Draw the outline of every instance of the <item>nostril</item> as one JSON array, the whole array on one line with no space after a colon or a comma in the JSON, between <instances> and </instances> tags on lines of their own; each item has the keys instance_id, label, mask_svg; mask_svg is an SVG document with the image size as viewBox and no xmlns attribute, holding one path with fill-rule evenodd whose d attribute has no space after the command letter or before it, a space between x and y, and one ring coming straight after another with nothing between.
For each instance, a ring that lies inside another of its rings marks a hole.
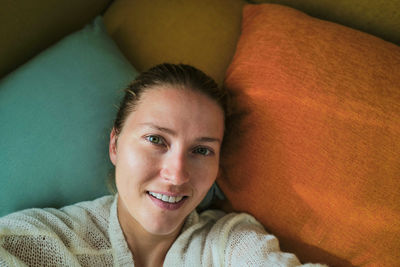
<instances>
[{"instance_id":1,"label":"nostril","mask_svg":"<svg viewBox=\"0 0 400 267\"><path fill-rule=\"evenodd\" d=\"M186 183L189 179L188 180L188 175L185 170L181 169L183 168L177 168L169 167L167 168L163 168L160 173L163 178L169 181L174 184L181 184Z\"/></svg>"}]
</instances>

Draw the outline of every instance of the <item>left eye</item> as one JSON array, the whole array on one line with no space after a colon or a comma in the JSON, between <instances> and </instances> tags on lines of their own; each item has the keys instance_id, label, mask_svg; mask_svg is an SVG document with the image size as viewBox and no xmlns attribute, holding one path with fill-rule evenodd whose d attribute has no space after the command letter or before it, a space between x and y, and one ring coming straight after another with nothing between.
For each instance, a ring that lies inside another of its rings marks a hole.
<instances>
[{"instance_id":1,"label":"left eye","mask_svg":"<svg viewBox=\"0 0 400 267\"><path fill-rule=\"evenodd\" d=\"M154 144L161 145L164 143L162 138L160 136L154 135L149 135L151 136L147 136L146 139L148 141Z\"/></svg>"},{"instance_id":2,"label":"left eye","mask_svg":"<svg viewBox=\"0 0 400 267\"><path fill-rule=\"evenodd\" d=\"M206 156L210 155L213 152L209 149L204 147L199 147L195 149L194 148L194 153L200 154Z\"/></svg>"}]
</instances>

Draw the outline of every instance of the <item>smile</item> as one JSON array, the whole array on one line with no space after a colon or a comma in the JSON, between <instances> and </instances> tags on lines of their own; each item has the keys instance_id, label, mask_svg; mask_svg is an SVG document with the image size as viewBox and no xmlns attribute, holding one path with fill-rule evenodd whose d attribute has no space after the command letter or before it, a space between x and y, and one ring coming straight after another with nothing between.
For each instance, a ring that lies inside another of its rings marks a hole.
<instances>
[{"instance_id":1,"label":"smile","mask_svg":"<svg viewBox=\"0 0 400 267\"><path fill-rule=\"evenodd\" d=\"M183 206L186 201L188 197L186 196L170 196L162 194L149 191L146 192L146 193L155 205L164 210L169 210L171 211L176 210Z\"/></svg>"},{"instance_id":2,"label":"smile","mask_svg":"<svg viewBox=\"0 0 400 267\"><path fill-rule=\"evenodd\" d=\"M158 193L150 192L151 191L147 192L152 196L167 203L176 203L180 201L185 197L183 196L179 196L173 197L175 196L169 196Z\"/></svg>"}]
</instances>

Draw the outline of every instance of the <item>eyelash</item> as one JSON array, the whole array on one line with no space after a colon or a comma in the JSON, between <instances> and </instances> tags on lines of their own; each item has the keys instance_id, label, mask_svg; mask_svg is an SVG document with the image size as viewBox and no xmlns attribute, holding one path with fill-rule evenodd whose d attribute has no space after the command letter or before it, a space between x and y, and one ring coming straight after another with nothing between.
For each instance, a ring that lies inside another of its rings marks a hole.
<instances>
[{"instance_id":1,"label":"eyelash","mask_svg":"<svg viewBox=\"0 0 400 267\"><path fill-rule=\"evenodd\" d=\"M158 146L167 146L165 139L163 137L156 135L147 135L149 136L145 136L146 141L147 141L152 144ZM214 151L211 149L206 147L200 146L193 148L193 152L200 155L207 157L208 156L214 155ZM195 151L199 152L199 149L204 149L207 151L204 153L196 153ZM159 138L159 142L155 142L150 140L153 138Z\"/></svg>"},{"instance_id":2,"label":"eyelash","mask_svg":"<svg viewBox=\"0 0 400 267\"><path fill-rule=\"evenodd\" d=\"M149 136L145 136L145 139L152 144L160 146L166 146L166 142L165 142L164 138L160 137L162 136L154 135L147 135ZM162 143L157 143L150 140L151 138L155 138L153 137L158 138L160 139L158 140Z\"/></svg>"},{"instance_id":3,"label":"eyelash","mask_svg":"<svg viewBox=\"0 0 400 267\"><path fill-rule=\"evenodd\" d=\"M203 156L210 156L214 154L214 153L211 149L204 147L197 147L192 151L195 151L201 149L205 149L207 150L207 154L199 153L197 153Z\"/></svg>"}]
</instances>

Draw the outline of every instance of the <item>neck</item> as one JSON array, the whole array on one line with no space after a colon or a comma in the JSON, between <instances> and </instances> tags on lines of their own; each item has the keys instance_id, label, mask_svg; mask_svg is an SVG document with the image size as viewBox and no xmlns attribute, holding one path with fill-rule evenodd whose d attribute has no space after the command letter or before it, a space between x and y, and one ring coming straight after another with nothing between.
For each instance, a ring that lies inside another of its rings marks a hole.
<instances>
[{"instance_id":1,"label":"neck","mask_svg":"<svg viewBox=\"0 0 400 267\"><path fill-rule=\"evenodd\" d=\"M149 232L144 229L141 224L134 219L129 213L119 197L118 198L118 218L126 241L134 259L135 266L162 266L166 255L169 249L179 234L181 227L172 233L167 235L156 235Z\"/></svg>"}]
</instances>

